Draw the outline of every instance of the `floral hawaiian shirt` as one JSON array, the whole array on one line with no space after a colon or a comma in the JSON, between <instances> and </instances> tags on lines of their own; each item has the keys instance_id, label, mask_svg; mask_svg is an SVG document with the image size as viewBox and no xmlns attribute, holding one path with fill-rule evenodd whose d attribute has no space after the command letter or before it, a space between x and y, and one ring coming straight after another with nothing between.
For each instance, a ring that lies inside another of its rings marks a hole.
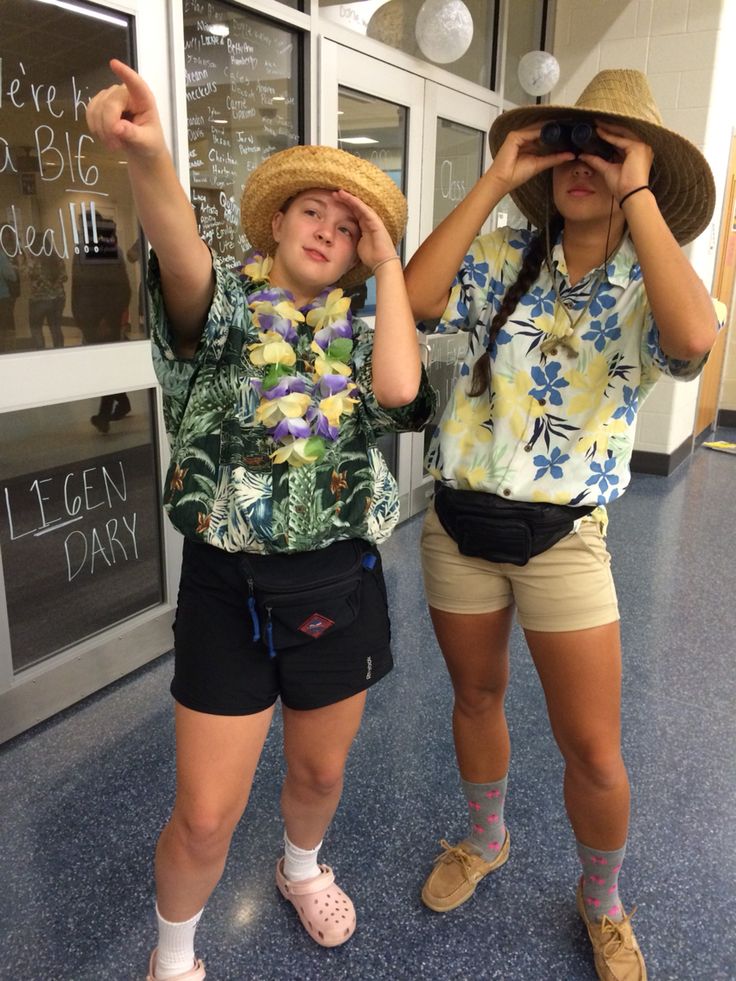
<instances>
[{"instance_id":1,"label":"floral hawaiian shirt","mask_svg":"<svg viewBox=\"0 0 736 981\"><path fill-rule=\"evenodd\" d=\"M487 347L490 324L510 283L514 283L533 232L506 227L475 239L453 286L438 331L469 330L469 346L460 377L432 439L426 463L431 474L453 486L485 491L521 501L540 501L568 505L604 505L618 497L629 483L637 411L662 372L685 381L697 377L706 359L691 362L672 359L662 351L633 244L627 236L607 267L592 270L573 286L569 280L561 240L553 247L551 272L545 262L531 290L524 295L501 330L491 350L492 392L469 398L467 387L474 363Z\"/></svg>"},{"instance_id":2,"label":"floral hawaiian shirt","mask_svg":"<svg viewBox=\"0 0 736 981\"><path fill-rule=\"evenodd\" d=\"M375 442L383 433L420 430L436 411L436 396L423 372L419 391L413 403L391 411L380 407L372 392L372 331L364 321L352 318L352 350L348 361L357 390L355 406L340 421L339 431L319 461L298 466L272 460L277 447L263 423L257 417L265 368L254 353L264 347L248 303L249 297L266 284L252 279L221 256L213 258L215 292L199 347L191 361L176 357L162 297L157 259L152 254L149 276L153 315L153 356L155 370L163 391L165 422L171 446L171 459L164 491L164 507L176 528L186 537L234 552L280 553L320 549L340 539L359 537L377 544L386 539L400 517L397 484ZM295 322L297 365L307 356L314 334L307 322ZM279 299L294 306L291 294L267 287L277 306Z\"/></svg>"}]
</instances>

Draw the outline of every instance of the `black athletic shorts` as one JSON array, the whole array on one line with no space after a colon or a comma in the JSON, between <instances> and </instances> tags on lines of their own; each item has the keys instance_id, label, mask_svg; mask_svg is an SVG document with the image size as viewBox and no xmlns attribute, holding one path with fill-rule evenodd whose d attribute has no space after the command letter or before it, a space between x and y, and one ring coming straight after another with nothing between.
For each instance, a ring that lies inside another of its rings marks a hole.
<instances>
[{"instance_id":1,"label":"black athletic shorts","mask_svg":"<svg viewBox=\"0 0 736 981\"><path fill-rule=\"evenodd\" d=\"M254 623L248 604L250 592L242 555L185 539L174 632L175 640L175 672L170 691L178 702L191 710L220 715L243 715L256 713L273 705L279 696L288 708L303 710L327 706L367 689L391 670L390 631L385 584L379 551L367 542L359 542L372 557L361 579L359 611L353 623L341 630L330 630L270 655L263 638L254 640ZM277 562L279 581L289 577L285 585L296 592L323 577L330 566L330 550L347 546L343 541L320 550L286 556L257 556L261 570Z\"/></svg>"}]
</instances>

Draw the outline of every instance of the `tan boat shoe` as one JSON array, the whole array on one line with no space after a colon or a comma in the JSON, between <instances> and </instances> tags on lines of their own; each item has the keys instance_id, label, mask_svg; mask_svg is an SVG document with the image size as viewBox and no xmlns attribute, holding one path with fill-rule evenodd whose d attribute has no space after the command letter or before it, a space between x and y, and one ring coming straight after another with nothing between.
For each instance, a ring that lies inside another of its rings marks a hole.
<instances>
[{"instance_id":1,"label":"tan boat shoe","mask_svg":"<svg viewBox=\"0 0 736 981\"><path fill-rule=\"evenodd\" d=\"M577 891L577 909L586 926L593 947L595 968L599 979L603 981L647 981L646 966L630 922L635 912L635 908L620 921L614 921L604 915L600 922L590 920L586 912L581 879Z\"/></svg>"},{"instance_id":2,"label":"tan boat shoe","mask_svg":"<svg viewBox=\"0 0 736 981\"><path fill-rule=\"evenodd\" d=\"M509 856L510 838L507 830L504 841L494 861L487 862L468 841L461 841L457 846L452 846L443 838L440 843L444 851L435 859L435 864L422 889L421 897L424 904L431 909L438 912L446 912L458 907L472 896L480 879L504 865Z\"/></svg>"}]
</instances>

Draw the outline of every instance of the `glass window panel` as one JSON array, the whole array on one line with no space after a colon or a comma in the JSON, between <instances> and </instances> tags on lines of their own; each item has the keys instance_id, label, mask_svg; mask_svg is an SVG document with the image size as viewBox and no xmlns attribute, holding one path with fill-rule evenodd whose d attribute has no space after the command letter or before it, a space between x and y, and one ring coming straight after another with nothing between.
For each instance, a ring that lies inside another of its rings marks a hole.
<instances>
[{"instance_id":1,"label":"glass window panel","mask_svg":"<svg viewBox=\"0 0 736 981\"><path fill-rule=\"evenodd\" d=\"M385 459L391 473L398 479L398 435L394 433L389 433L379 437L376 442L377 447Z\"/></svg>"},{"instance_id":2,"label":"glass window panel","mask_svg":"<svg viewBox=\"0 0 736 981\"><path fill-rule=\"evenodd\" d=\"M446 119L438 118L436 140L435 185L433 216L433 228L437 226L467 194L482 174L484 144L486 133Z\"/></svg>"},{"instance_id":3,"label":"glass window panel","mask_svg":"<svg viewBox=\"0 0 736 981\"><path fill-rule=\"evenodd\" d=\"M59 6L34 0L3 0L0 57L2 68L2 97L0 101L0 353L91 343L106 343L141 335L140 303L141 253L131 256L139 234L125 162L93 140L86 127L85 104L92 94L114 81L107 63L112 56L132 64L132 17L82 2Z\"/></svg>"},{"instance_id":4,"label":"glass window panel","mask_svg":"<svg viewBox=\"0 0 736 981\"><path fill-rule=\"evenodd\" d=\"M13 668L17 672L163 601L159 478L154 435L153 391L137 391L0 414L0 557L5 585Z\"/></svg>"},{"instance_id":5,"label":"glass window panel","mask_svg":"<svg viewBox=\"0 0 736 981\"><path fill-rule=\"evenodd\" d=\"M446 334L432 334L427 339L429 349L427 369L429 381L438 394L438 406L433 420L425 429L423 435L425 460L435 428L439 422L452 393L466 354L468 345L468 332Z\"/></svg>"},{"instance_id":6,"label":"glass window panel","mask_svg":"<svg viewBox=\"0 0 736 981\"><path fill-rule=\"evenodd\" d=\"M496 15L496 3L491 0L463 0L472 18L472 37L469 45L463 54L449 62L434 62L420 49L415 32L417 17L425 0L354 0L345 4L332 0L319 0L319 14L322 19L382 42L405 53L431 62L463 78L489 88L493 87L491 78L493 43ZM447 52L452 50L455 35L452 29L443 47Z\"/></svg>"},{"instance_id":7,"label":"glass window panel","mask_svg":"<svg viewBox=\"0 0 736 981\"><path fill-rule=\"evenodd\" d=\"M483 164L483 153L486 133L446 119L437 118L435 171L435 187L433 211L433 228L437 226L467 194L481 176ZM459 340L456 335L439 335L430 339L429 351L428 375L439 396L438 408L433 421L439 421L449 398L460 369L467 344L467 337L463 334ZM425 457L434 431L431 424L424 431Z\"/></svg>"},{"instance_id":8,"label":"glass window panel","mask_svg":"<svg viewBox=\"0 0 736 981\"><path fill-rule=\"evenodd\" d=\"M524 229L529 227L529 222L514 202L510 195L506 195L498 204L493 212L495 219L495 227L499 228L508 225L514 228L519 228Z\"/></svg>"},{"instance_id":9,"label":"glass window panel","mask_svg":"<svg viewBox=\"0 0 736 981\"><path fill-rule=\"evenodd\" d=\"M507 23L507 31L505 51L505 63L503 95L505 99L517 104L531 104L537 102L536 98L523 90L518 78L518 68L521 57L529 51L544 49L543 28L545 14L546 0L514 0Z\"/></svg>"},{"instance_id":10,"label":"glass window panel","mask_svg":"<svg viewBox=\"0 0 736 981\"><path fill-rule=\"evenodd\" d=\"M217 252L241 262L249 245L240 227L240 198L247 175L272 153L302 142L299 32L275 25L269 20L219 0L184 0L184 30L190 178L192 200L203 237Z\"/></svg>"},{"instance_id":11,"label":"glass window panel","mask_svg":"<svg viewBox=\"0 0 736 981\"><path fill-rule=\"evenodd\" d=\"M408 111L406 107L340 86L338 93L338 143L340 148L375 164L390 177L402 192L406 193L406 158ZM375 314L375 281L372 277L367 283L352 292L356 299L352 309L365 315ZM403 241L398 249L403 258Z\"/></svg>"},{"instance_id":12,"label":"glass window panel","mask_svg":"<svg viewBox=\"0 0 736 981\"><path fill-rule=\"evenodd\" d=\"M458 123L438 117L437 122L433 211L432 215L433 227L438 225L466 195L481 175L483 162L483 150L486 133ZM425 331L433 329L437 322L427 320L424 327Z\"/></svg>"}]
</instances>

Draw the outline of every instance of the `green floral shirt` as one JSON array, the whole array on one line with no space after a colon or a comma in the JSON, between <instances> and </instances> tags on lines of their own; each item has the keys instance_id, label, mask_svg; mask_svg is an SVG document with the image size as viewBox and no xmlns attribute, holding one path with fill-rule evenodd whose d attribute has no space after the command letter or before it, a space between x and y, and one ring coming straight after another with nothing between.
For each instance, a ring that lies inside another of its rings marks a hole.
<instances>
[{"instance_id":1,"label":"green floral shirt","mask_svg":"<svg viewBox=\"0 0 736 981\"><path fill-rule=\"evenodd\" d=\"M277 447L263 423L256 419L264 370L251 356L259 346L259 333L249 306L249 296L265 285L230 267L231 260L214 256L215 292L200 344L192 360L177 358L162 298L157 259L151 255L149 286L152 298L154 367L163 391L165 420L172 451L164 492L164 507L175 527L186 537L234 552L284 553L319 549L341 539L360 537L377 544L386 539L400 518L397 484L376 444L377 437L388 432L419 431L435 414L437 398L423 371L418 395L410 405L390 410L380 407L372 391L372 331L363 320L352 319L353 347L348 362L357 389L355 409L340 419L339 432L320 460L297 467L271 459ZM295 350L298 367L305 370L314 333L305 322L296 324ZM268 287L278 300L294 303L290 294Z\"/></svg>"}]
</instances>

